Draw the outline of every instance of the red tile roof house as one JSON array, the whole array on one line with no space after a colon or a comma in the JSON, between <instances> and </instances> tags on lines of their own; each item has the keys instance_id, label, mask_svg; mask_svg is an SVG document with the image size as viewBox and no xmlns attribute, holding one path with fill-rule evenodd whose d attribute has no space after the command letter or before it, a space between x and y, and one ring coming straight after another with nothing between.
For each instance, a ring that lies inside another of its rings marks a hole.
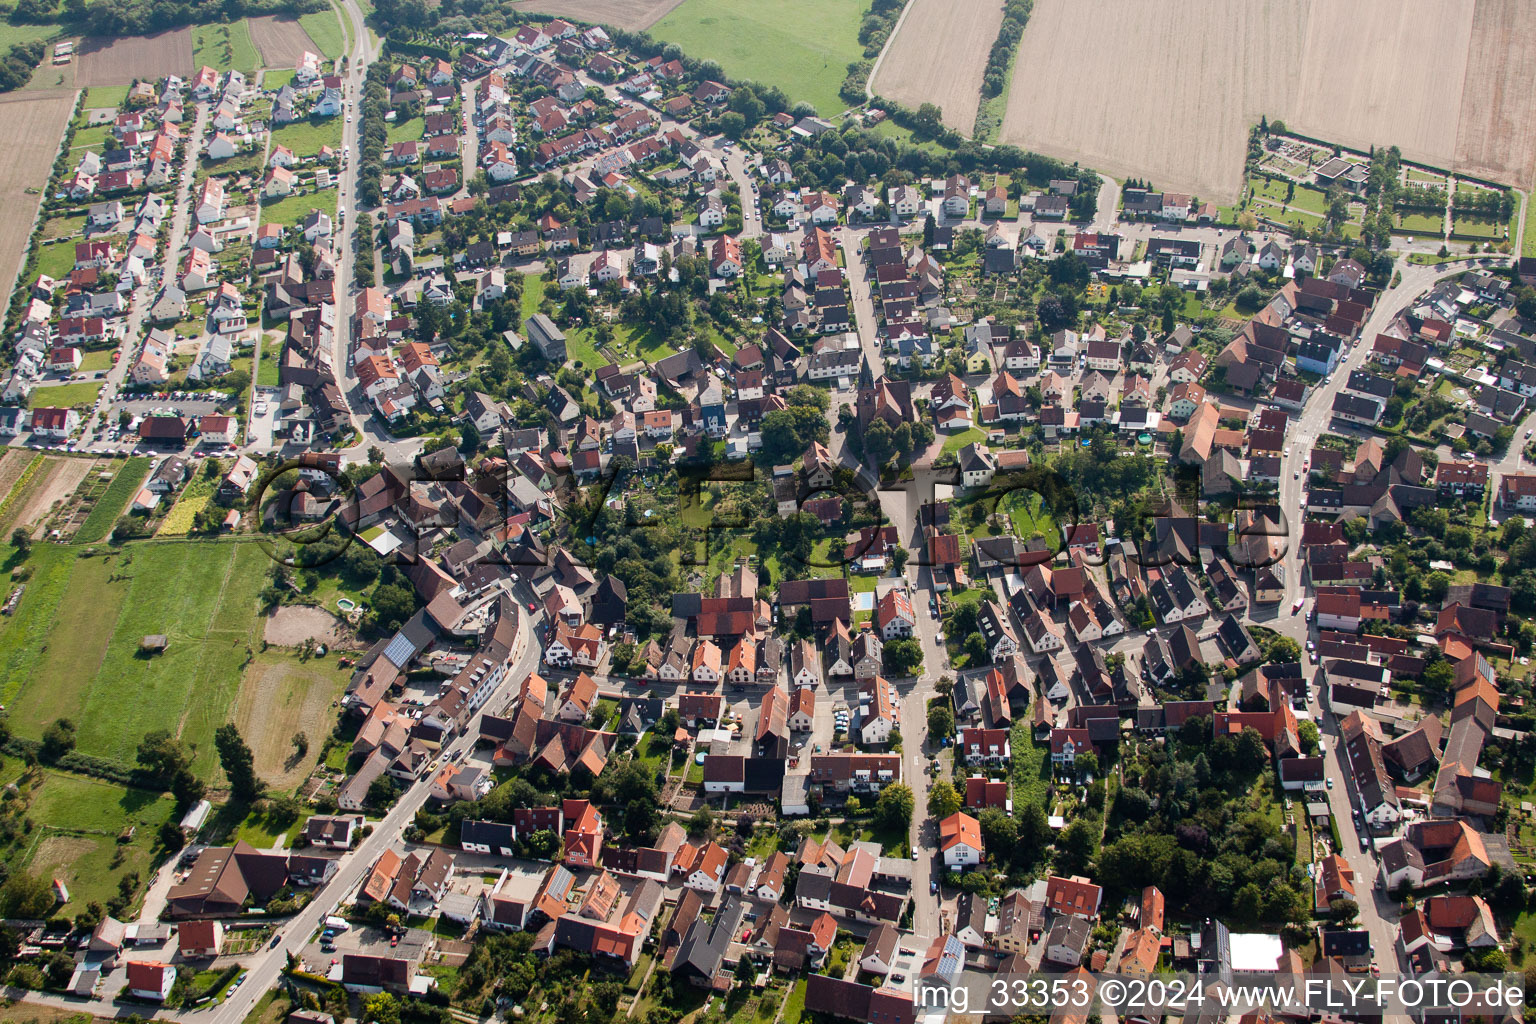
<instances>
[{"instance_id":1,"label":"red tile roof house","mask_svg":"<svg viewBox=\"0 0 1536 1024\"><path fill-rule=\"evenodd\" d=\"M1067 878L1052 875L1048 878L1046 902L1048 907L1057 914L1070 915L1092 920L1098 915L1102 892L1101 887L1080 876Z\"/></svg>"},{"instance_id":2,"label":"red tile roof house","mask_svg":"<svg viewBox=\"0 0 1536 1024\"><path fill-rule=\"evenodd\" d=\"M163 1002L169 995L176 979L176 969L170 964L151 961L130 961L127 965L127 988L130 995L136 998Z\"/></svg>"},{"instance_id":3,"label":"red tile roof house","mask_svg":"<svg viewBox=\"0 0 1536 1024\"><path fill-rule=\"evenodd\" d=\"M219 921L199 920L185 922L178 926L178 951L183 959L209 958L216 957L222 951L223 927Z\"/></svg>"}]
</instances>

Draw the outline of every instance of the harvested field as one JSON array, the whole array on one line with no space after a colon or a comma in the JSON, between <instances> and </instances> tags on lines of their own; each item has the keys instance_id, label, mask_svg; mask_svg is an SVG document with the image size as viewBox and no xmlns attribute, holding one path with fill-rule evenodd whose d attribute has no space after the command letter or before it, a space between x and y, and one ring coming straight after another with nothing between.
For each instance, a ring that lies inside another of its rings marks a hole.
<instances>
[{"instance_id":1,"label":"harvested field","mask_svg":"<svg viewBox=\"0 0 1536 1024\"><path fill-rule=\"evenodd\" d=\"M1039 0L1024 34L1001 139L1068 160L1078 160L1117 177L1134 175L1214 201L1232 201L1240 190L1248 127L1264 114L1305 135L1364 150L1373 145L1399 145L1407 159L1527 186L1536 167L1536 7L1513 0L1427 0L1406 6L1391 0L1260 0L1235 6L1214 0ZM1064 41L1094 39L1098 75L1068 74L1078 55Z\"/></svg>"},{"instance_id":2,"label":"harvested field","mask_svg":"<svg viewBox=\"0 0 1536 1024\"><path fill-rule=\"evenodd\" d=\"M288 16L269 16L248 18L250 36L260 54L262 65L269 68L293 68L299 58L305 50L319 55L321 50L295 18Z\"/></svg>"},{"instance_id":3,"label":"harvested field","mask_svg":"<svg viewBox=\"0 0 1536 1024\"><path fill-rule=\"evenodd\" d=\"M515 5L518 9L527 12L605 24L629 30L644 30L654 25L683 0L528 0Z\"/></svg>"},{"instance_id":4,"label":"harvested field","mask_svg":"<svg viewBox=\"0 0 1536 1024\"><path fill-rule=\"evenodd\" d=\"M76 83L81 86L126 85L140 79L156 79L167 74L189 75L194 69L191 28L182 28L150 36L113 38L89 37L82 40L77 51Z\"/></svg>"},{"instance_id":5,"label":"harvested field","mask_svg":"<svg viewBox=\"0 0 1536 1024\"><path fill-rule=\"evenodd\" d=\"M340 620L325 609L306 605L290 605L277 608L268 615L264 628L264 639L269 644L288 647L299 647L307 639L333 646L344 643L350 638L350 631Z\"/></svg>"},{"instance_id":6,"label":"harvested field","mask_svg":"<svg viewBox=\"0 0 1536 1024\"><path fill-rule=\"evenodd\" d=\"M17 525L31 529L34 539L41 539L46 527L46 522L55 509L69 499L97 464L96 460L75 458L50 460L45 466L46 478L22 508L17 518Z\"/></svg>"},{"instance_id":7,"label":"harvested field","mask_svg":"<svg viewBox=\"0 0 1536 1024\"><path fill-rule=\"evenodd\" d=\"M48 174L74 103L74 93L69 91L29 91L0 96L0 205L11 213L0 227L0 287L7 302L25 256L25 251ZM37 190L35 194L27 194L29 188Z\"/></svg>"},{"instance_id":8,"label":"harvested field","mask_svg":"<svg viewBox=\"0 0 1536 1024\"><path fill-rule=\"evenodd\" d=\"M943 111L945 125L969 135L974 125L987 58L1003 18L1003 0L975 0L958 6L947 0L912 0L897 35L890 43L871 88L876 95L892 98L913 109L925 102L937 103Z\"/></svg>"},{"instance_id":9,"label":"harvested field","mask_svg":"<svg viewBox=\"0 0 1536 1024\"><path fill-rule=\"evenodd\" d=\"M1305 6L1264 0L1230 6L1217 0L1039 0L1023 35L1000 138L1062 159L1080 161L1113 177L1148 177L1157 187L1187 190L1205 199L1235 199L1241 187L1248 124L1265 111L1278 116L1280 99L1293 77L1281 69L1298 67ZM1081 59L1079 41L1092 39L1097 74L1068 73Z\"/></svg>"},{"instance_id":10,"label":"harvested field","mask_svg":"<svg viewBox=\"0 0 1536 1024\"><path fill-rule=\"evenodd\" d=\"M258 774L277 792L290 789L302 782L318 759L328 729L326 723L334 721L336 713L332 705L344 690L350 671L338 668L334 657L301 659L293 652L266 651L251 663L241 685L233 718L252 749ZM299 757L291 739L302 730L310 741L306 754Z\"/></svg>"},{"instance_id":11,"label":"harvested field","mask_svg":"<svg viewBox=\"0 0 1536 1024\"><path fill-rule=\"evenodd\" d=\"M1474 8L1468 54L1466 77L1462 84L1460 117L1455 146L1456 169L1525 187L1536 172L1536 120L1531 109L1536 92L1536 15L1524 0L1478 0ZM1486 59L1486 54L1498 54L1497 59Z\"/></svg>"}]
</instances>

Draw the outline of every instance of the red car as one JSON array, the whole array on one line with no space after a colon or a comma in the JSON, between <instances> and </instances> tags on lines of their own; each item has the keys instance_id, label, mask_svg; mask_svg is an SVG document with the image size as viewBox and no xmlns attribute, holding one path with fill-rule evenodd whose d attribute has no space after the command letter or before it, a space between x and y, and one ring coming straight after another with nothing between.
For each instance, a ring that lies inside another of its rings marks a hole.
<instances>
[{"instance_id":1,"label":"red car","mask_svg":"<svg viewBox=\"0 0 1536 1024\"><path fill-rule=\"evenodd\" d=\"M529 612L536 612L537 608L535 603L529 601L528 607Z\"/></svg>"}]
</instances>

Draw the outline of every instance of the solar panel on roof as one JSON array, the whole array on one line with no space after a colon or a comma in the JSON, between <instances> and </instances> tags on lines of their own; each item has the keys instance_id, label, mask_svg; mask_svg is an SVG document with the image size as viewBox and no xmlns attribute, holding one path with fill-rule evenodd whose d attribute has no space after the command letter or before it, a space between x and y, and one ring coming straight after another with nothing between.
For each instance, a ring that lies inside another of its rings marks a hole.
<instances>
[{"instance_id":1,"label":"solar panel on roof","mask_svg":"<svg viewBox=\"0 0 1536 1024\"><path fill-rule=\"evenodd\" d=\"M416 652L415 646L411 639L402 633L397 633L388 644L383 653L383 657L398 668L403 668L414 656Z\"/></svg>"}]
</instances>

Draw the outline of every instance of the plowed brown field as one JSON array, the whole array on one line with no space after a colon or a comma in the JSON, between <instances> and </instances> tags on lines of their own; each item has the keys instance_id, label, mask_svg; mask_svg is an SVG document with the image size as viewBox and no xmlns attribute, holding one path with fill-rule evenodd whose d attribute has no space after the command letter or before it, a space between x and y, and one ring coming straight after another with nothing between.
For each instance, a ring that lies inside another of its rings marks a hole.
<instances>
[{"instance_id":1,"label":"plowed brown field","mask_svg":"<svg viewBox=\"0 0 1536 1024\"><path fill-rule=\"evenodd\" d=\"M946 125L968 135L974 125L987 58L1003 19L1003 0L971 0L957 5L951 0L913 0L881 63L871 89L877 95L891 98L913 108L930 101L941 107Z\"/></svg>"},{"instance_id":2,"label":"plowed brown field","mask_svg":"<svg viewBox=\"0 0 1536 1024\"><path fill-rule=\"evenodd\" d=\"M1204 199L1229 200L1239 193L1248 127L1262 115L1282 119L1291 130L1363 150L1373 145L1399 145L1407 158L1527 187L1536 166L1536 5L1510 0L1252 0L1236 5L1217 0L1038 0L1021 44L1001 139L1122 176L1149 177L1156 186L1193 192Z\"/></svg>"}]
</instances>

